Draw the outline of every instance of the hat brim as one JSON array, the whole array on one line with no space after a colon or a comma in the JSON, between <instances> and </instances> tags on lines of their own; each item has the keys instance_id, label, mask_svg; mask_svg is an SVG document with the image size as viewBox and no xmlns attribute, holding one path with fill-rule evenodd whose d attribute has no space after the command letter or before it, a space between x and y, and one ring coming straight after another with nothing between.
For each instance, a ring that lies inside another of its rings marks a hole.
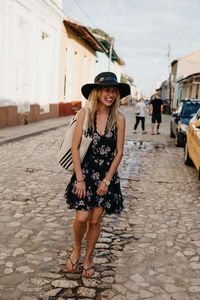
<instances>
[{"instance_id":1,"label":"hat brim","mask_svg":"<svg viewBox=\"0 0 200 300\"><path fill-rule=\"evenodd\" d=\"M120 95L120 99L121 99L129 95L130 95L130 86L128 84L124 83L116 83L112 81L106 81L108 82L103 82L99 84L86 84L82 86L81 91L83 95L87 100L88 98L90 93L93 89L97 87L108 86L117 86L119 90Z\"/></svg>"}]
</instances>

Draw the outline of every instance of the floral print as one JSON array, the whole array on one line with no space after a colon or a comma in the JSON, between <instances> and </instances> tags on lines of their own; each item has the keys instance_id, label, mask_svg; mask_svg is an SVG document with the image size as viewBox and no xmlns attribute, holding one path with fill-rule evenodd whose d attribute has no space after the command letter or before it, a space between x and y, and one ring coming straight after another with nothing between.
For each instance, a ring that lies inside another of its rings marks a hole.
<instances>
[{"instance_id":1,"label":"floral print","mask_svg":"<svg viewBox=\"0 0 200 300\"><path fill-rule=\"evenodd\" d=\"M96 129L96 121L95 123L95 130L94 134L90 128L89 133L92 137L92 141L89 148L86 156L82 164L82 170L83 174L86 184L86 197L81 199L77 197L75 193L76 189L76 177L74 173L66 189L65 197L69 208L71 209L84 210L92 210L96 206L100 206L104 208L108 214L115 213L119 213L123 208L123 199L120 187L120 182L117 170L114 175L108 188L108 194L99 197L96 193L98 187L100 183L105 177L111 165L115 155L116 145L116 127L113 128L108 136L106 129L103 135L99 134Z\"/></svg>"}]
</instances>

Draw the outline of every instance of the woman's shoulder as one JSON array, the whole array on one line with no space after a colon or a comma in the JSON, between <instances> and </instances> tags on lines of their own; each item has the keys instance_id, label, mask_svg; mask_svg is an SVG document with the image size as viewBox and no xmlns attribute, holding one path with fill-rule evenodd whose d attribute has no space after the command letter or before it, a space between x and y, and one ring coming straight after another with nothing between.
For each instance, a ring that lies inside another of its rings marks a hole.
<instances>
[{"instance_id":1,"label":"woman's shoulder","mask_svg":"<svg viewBox=\"0 0 200 300\"><path fill-rule=\"evenodd\" d=\"M121 124L125 122L125 117L123 113L119 112L118 113L117 120L117 124Z\"/></svg>"},{"instance_id":2,"label":"woman's shoulder","mask_svg":"<svg viewBox=\"0 0 200 300\"><path fill-rule=\"evenodd\" d=\"M85 108L84 107L80 109L77 113L77 119L79 120L83 120L85 116L86 112Z\"/></svg>"}]
</instances>

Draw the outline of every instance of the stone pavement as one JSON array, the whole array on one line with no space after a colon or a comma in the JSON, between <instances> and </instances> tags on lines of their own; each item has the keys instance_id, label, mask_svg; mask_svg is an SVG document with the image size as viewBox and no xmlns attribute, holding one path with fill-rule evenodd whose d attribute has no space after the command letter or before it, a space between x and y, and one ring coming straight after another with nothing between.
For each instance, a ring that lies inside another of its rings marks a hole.
<instances>
[{"instance_id":1,"label":"stone pavement","mask_svg":"<svg viewBox=\"0 0 200 300\"><path fill-rule=\"evenodd\" d=\"M101 234L94 255L94 261L96 265L95 277L90 279L82 279L81 274L81 256L79 272L72 274L68 273L65 268L66 259L70 253L73 242L72 225L75 212L66 208L63 194L70 175L57 166L56 153L65 130L64 126L36 136L0 146L1 167L0 180L1 201L0 206L0 224L1 228L0 245L0 299L4 300L71 299L123 300L146 299L164 300L168 299L195 300L200 299L200 223L199 219L200 201L200 186L195 168L185 166L183 160L183 149L175 147L173 139L169 138L169 116L163 116L163 122L160 136L143 135L139 133L134 135L132 131L134 120L133 108L123 110L127 118L127 127L125 148L123 160L120 166L121 183L125 201L125 209L119 216L107 215L103 216ZM150 133L150 118L147 116L147 129Z\"/></svg>"},{"instance_id":2,"label":"stone pavement","mask_svg":"<svg viewBox=\"0 0 200 300\"><path fill-rule=\"evenodd\" d=\"M27 137L35 136L36 135L52 130L56 129L60 127L65 126L69 123L72 117L73 116L65 116L67 117L54 118L24 125L7 127L2 129L0 129L0 145L9 143L10 142L18 141Z\"/></svg>"}]
</instances>

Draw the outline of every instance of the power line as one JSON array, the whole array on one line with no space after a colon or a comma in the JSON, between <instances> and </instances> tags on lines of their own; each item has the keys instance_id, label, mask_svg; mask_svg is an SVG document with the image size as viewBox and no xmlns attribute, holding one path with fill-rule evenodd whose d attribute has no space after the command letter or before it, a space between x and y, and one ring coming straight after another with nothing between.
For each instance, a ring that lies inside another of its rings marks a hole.
<instances>
[{"instance_id":1,"label":"power line","mask_svg":"<svg viewBox=\"0 0 200 300\"><path fill-rule=\"evenodd\" d=\"M74 2L79 8L82 12L92 24L92 26L97 28L96 24L94 22L87 14L82 8L79 3L75 0L73 0Z\"/></svg>"}]
</instances>

